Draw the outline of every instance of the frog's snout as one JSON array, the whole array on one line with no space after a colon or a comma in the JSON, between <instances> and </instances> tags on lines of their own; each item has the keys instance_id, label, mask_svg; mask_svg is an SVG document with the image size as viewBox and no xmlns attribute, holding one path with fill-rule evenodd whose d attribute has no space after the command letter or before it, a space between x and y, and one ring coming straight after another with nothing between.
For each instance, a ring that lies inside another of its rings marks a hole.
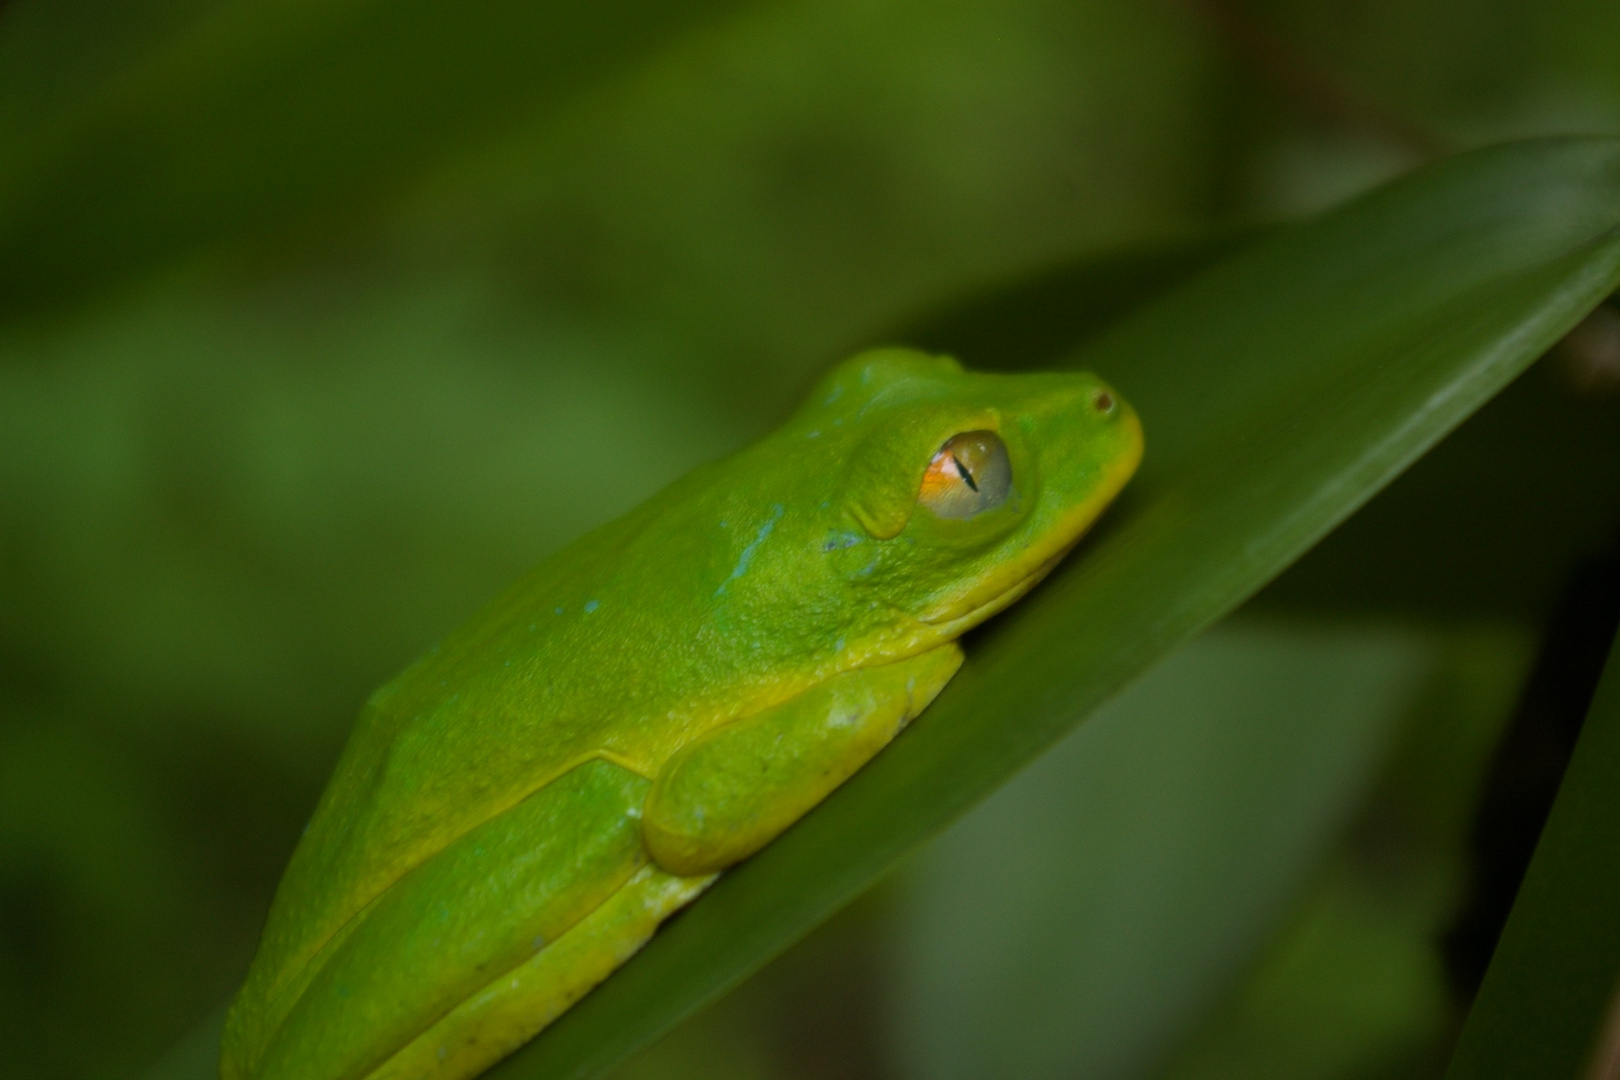
<instances>
[{"instance_id":1,"label":"frog's snout","mask_svg":"<svg viewBox=\"0 0 1620 1080\"><path fill-rule=\"evenodd\" d=\"M1077 457L1116 457L1133 461L1141 456L1141 426L1131 405L1110 386L1094 376L1088 374L1078 376L1079 385L1073 386L1068 393L1052 400L1040 423L1049 432L1047 445L1067 461Z\"/></svg>"},{"instance_id":2,"label":"frog's snout","mask_svg":"<svg viewBox=\"0 0 1620 1080\"><path fill-rule=\"evenodd\" d=\"M1040 466L1048 509L1054 518L1035 526L1038 530L1054 529L1072 542L1134 473L1143 455L1142 426L1132 406L1110 386L1089 373L1076 376L1067 393L1052 398L1036 420L1037 430L1045 433L1039 440Z\"/></svg>"}]
</instances>

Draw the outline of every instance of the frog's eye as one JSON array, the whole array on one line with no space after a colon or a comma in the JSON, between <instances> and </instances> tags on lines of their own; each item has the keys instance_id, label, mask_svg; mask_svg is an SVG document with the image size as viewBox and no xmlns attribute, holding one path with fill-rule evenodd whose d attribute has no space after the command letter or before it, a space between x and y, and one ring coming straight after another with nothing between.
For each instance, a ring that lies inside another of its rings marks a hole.
<instances>
[{"instance_id":1,"label":"frog's eye","mask_svg":"<svg viewBox=\"0 0 1620 1080\"><path fill-rule=\"evenodd\" d=\"M940 518L964 519L1001 505L1006 499L1011 488L1011 466L1005 444L993 431L977 430L958 434L949 439L934 455L923 477L918 502Z\"/></svg>"}]
</instances>

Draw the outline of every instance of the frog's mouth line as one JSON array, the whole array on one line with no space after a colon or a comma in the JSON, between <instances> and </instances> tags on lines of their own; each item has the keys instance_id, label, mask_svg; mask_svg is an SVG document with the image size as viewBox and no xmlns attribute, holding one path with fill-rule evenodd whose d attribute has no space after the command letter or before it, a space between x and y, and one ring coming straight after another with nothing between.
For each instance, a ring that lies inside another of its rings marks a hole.
<instances>
[{"instance_id":1,"label":"frog's mouth line","mask_svg":"<svg viewBox=\"0 0 1620 1080\"><path fill-rule=\"evenodd\" d=\"M944 636L954 638L993 616L1020 599L1044 579L1066 556L1077 542L1078 538L1041 563L1029 573L1018 579L1000 593L960 614L950 615L934 620L922 620Z\"/></svg>"}]
</instances>

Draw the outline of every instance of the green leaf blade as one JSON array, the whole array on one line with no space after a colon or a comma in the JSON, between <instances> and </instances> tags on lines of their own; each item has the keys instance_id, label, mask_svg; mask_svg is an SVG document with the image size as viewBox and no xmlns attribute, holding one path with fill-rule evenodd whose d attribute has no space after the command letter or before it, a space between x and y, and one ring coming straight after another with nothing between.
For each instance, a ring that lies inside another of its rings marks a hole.
<instances>
[{"instance_id":1,"label":"green leaf blade","mask_svg":"<svg viewBox=\"0 0 1620 1080\"><path fill-rule=\"evenodd\" d=\"M620 972L494 1073L504 1078L595 1076L736 983L874 881L915 846L939 831L1157 659L1247 598L1505 385L1620 282L1620 141L1557 140L1510 145L1446 162L1306 226L1275 235L1120 324L1075 359L1117 384L1145 418L1149 450L1141 476L1102 529L1045 587L975 638L959 678L913 729L776 843L729 874Z\"/></svg>"},{"instance_id":2,"label":"green leaf blade","mask_svg":"<svg viewBox=\"0 0 1620 1080\"><path fill-rule=\"evenodd\" d=\"M1446 1076L1448 1080L1537 1077L1571 1080L1612 1076L1619 1035L1613 1015L1620 991L1620 918L1616 918L1615 897L1620 894L1620 662L1620 640L1615 641L1558 794Z\"/></svg>"}]
</instances>

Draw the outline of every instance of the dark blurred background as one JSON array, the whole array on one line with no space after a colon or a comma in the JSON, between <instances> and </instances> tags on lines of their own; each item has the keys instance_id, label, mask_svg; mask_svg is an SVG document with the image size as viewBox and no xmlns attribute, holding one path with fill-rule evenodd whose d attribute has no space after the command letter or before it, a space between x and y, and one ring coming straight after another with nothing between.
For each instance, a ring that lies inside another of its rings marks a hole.
<instances>
[{"instance_id":1,"label":"dark blurred background","mask_svg":"<svg viewBox=\"0 0 1620 1080\"><path fill-rule=\"evenodd\" d=\"M9 0L0 6L0 1054L7 1077L137 1077L223 1001L245 969L275 882L363 697L535 560L700 463L768 431L821 368L859 345L905 336L987 365L1038 364L1270 223L1322 209L1440 154L1514 136L1620 130L1620 6L1609 0L853 0L463 4L208 0ZM1552 701L1527 678L1546 642L1607 640L1605 565L1620 505L1620 315L1611 309L1529 374L1230 623L1173 658L841 917L620 1072L634 1078L1388 1078L1436 1076L1494 935L1492 918L1556 778L1594 668L1554 678L1574 703ZM1527 781L1490 764L1507 730L1547 764Z\"/></svg>"}]
</instances>

